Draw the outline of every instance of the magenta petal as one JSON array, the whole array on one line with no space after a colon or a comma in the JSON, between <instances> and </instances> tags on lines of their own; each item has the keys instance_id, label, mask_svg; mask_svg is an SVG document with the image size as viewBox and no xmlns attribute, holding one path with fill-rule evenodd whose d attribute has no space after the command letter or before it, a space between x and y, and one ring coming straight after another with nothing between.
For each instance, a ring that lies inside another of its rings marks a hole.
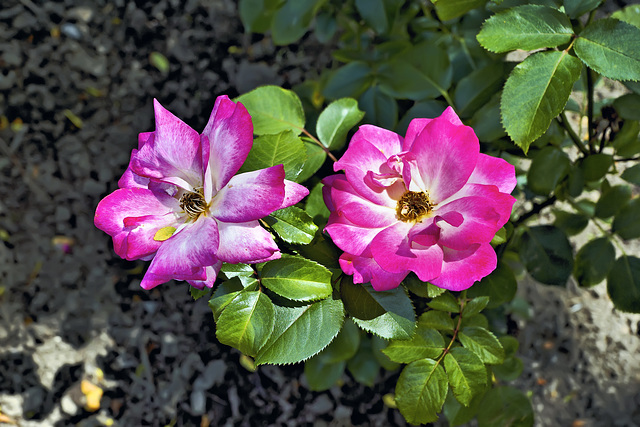
<instances>
[{"instance_id":1,"label":"magenta petal","mask_svg":"<svg viewBox=\"0 0 640 427\"><path fill-rule=\"evenodd\" d=\"M119 179L118 184L119 188L148 188L150 180L149 178L143 177L134 173L131 168L131 163L138 150L134 149L131 155L130 163L121 178Z\"/></svg>"},{"instance_id":2,"label":"magenta petal","mask_svg":"<svg viewBox=\"0 0 640 427\"><path fill-rule=\"evenodd\" d=\"M456 212L462 215L464 219L462 223L458 226L453 226L443 221L438 223L441 229L440 244L456 250L461 250L466 249L471 245L477 243L486 243L490 242L495 234L500 228L500 215L494 208L491 200L483 197L471 196L455 200L438 209L446 212Z\"/></svg>"},{"instance_id":3,"label":"magenta petal","mask_svg":"<svg viewBox=\"0 0 640 427\"><path fill-rule=\"evenodd\" d=\"M448 201L442 205L442 211L452 200L468 197L482 197L488 200L487 201L500 216L498 223L499 228L505 225L510 218L511 212L516 199L512 196L508 194L499 192L497 187L492 185L472 184L469 183Z\"/></svg>"},{"instance_id":4,"label":"magenta petal","mask_svg":"<svg viewBox=\"0 0 640 427\"><path fill-rule=\"evenodd\" d=\"M439 275L442 263L442 249L437 245L430 246L423 249L416 249L411 247L409 236L409 232L412 224L400 222L395 225L387 228L379 233L373 240L371 244L371 252L375 261L385 270L394 273L400 273L408 270L415 272L422 281L427 281Z\"/></svg>"},{"instance_id":5,"label":"magenta petal","mask_svg":"<svg viewBox=\"0 0 640 427\"><path fill-rule=\"evenodd\" d=\"M391 207L378 205L360 196L346 179L342 178L333 181L330 193L332 204L340 207L337 211L340 215L344 215L351 223L368 228L377 228L389 226L397 221L395 210L395 206Z\"/></svg>"},{"instance_id":6,"label":"magenta petal","mask_svg":"<svg viewBox=\"0 0 640 427\"><path fill-rule=\"evenodd\" d=\"M304 186L291 181L284 179L285 191L285 195L282 203L278 209L282 209L296 204L309 194L309 190Z\"/></svg>"},{"instance_id":7,"label":"magenta petal","mask_svg":"<svg viewBox=\"0 0 640 427\"><path fill-rule=\"evenodd\" d=\"M180 225L178 216L174 212L169 214L158 216L151 215L137 218L138 220L135 225L128 225L131 223L130 218L125 218L125 223L130 229L127 239L127 249L125 259L130 260L141 259L156 252L163 242L154 240L154 236L160 228L171 227L177 228Z\"/></svg>"},{"instance_id":8,"label":"magenta petal","mask_svg":"<svg viewBox=\"0 0 640 427\"><path fill-rule=\"evenodd\" d=\"M189 190L202 185L203 166L200 136L197 132L160 105L158 101L154 100L156 127L154 138L149 138L133 157L131 167L134 173L146 177L177 185Z\"/></svg>"},{"instance_id":9,"label":"magenta petal","mask_svg":"<svg viewBox=\"0 0 640 427\"><path fill-rule=\"evenodd\" d=\"M256 171L240 174L233 177L229 182L213 199L210 210L214 217L225 222L241 223L260 219L281 207L285 198L284 169L282 165L277 165L272 167Z\"/></svg>"},{"instance_id":10,"label":"magenta petal","mask_svg":"<svg viewBox=\"0 0 640 427\"><path fill-rule=\"evenodd\" d=\"M352 223L345 217L336 213L331 213L328 223L325 230L331 237L334 243L343 250L355 255L361 255L371 243L374 237L385 228L367 228L356 225Z\"/></svg>"},{"instance_id":11,"label":"magenta petal","mask_svg":"<svg viewBox=\"0 0 640 427\"><path fill-rule=\"evenodd\" d=\"M121 257L127 259L128 252L126 239L132 229L125 225L125 217L141 217L152 215L161 217L179 211L179 206L177 200L163 193L157 193L141 188L124 188L115 191L100 201L96 209L94 220L95 226L113 237L114 245L114 250Z\"/></svg>"},{"instance_id":12,"label":"magenta petal","mask_svg":"<svg viewBox=\"0 0 640 427\"><path fill-rule=\"evenodd\" d=\"M216 254L219 244L219 237L217 223L215 219L202 216L193 223L188 224L161 245L156 254L146 274L151 278L164 278L168 277L178 280L205 280L204 267L213 265L218 262Z\"/></svg>"},{"instance_id":13,"label":"magenta petal","mask_svg":"<svg viewBox=\"0 0 640 427\"><path fill-rule=\"evenodd\" d=\"M478 159L476 166L468 181L471 184L475 184L494 185L498 187L501 192L509 194L513 191L517 183L515 172L515 167L503 159L494 157L480 153Z\"/></svg>"},{"instance_id":14,"label":"magenta petal","mask_svg":"<svg viewBox=\"0 0 640 427\"><path fill-rule=\"evenodd\" d=\"M250 263L259 260L267 259L272 257L274 253L279 252L279 248L275 243L271 234L261 227L258 221L253 221L245 223L227 223L219 221L218 224L220 239L219 247L216 255L222 261L235 264L240 263Z\"/></svg>"},{"instance_id":15,"label":"magenta petal","mask_svg":"<svg viewBox=\"0 0 640 427\"><path fill-rule=\"evenodd\" d=\"M437 278L430 280L431 283L442 288L454 291L459 291L470 288L477 281L490 274L497 266L497 258L494 249L488 244L482 244L476 249L472 251L455 251L445 249L444 256L444 262L441 274Z\"/></svg>"},{"instance_id":16,"label":"magenta petal","mask_svg":"<svg viewBox=\"0 0 640 427\"><path fill-rule=\"evenodd\" d=\"M240 103L234 103L225 95L217 98L208 122L201 134L208 139L209 147L208 157L203 160L207 164L206 173L212 177L212 188L214 193L221 190L236 172L240 169L252 147L253 141L253 129L251 117L244 106Z\"/></svg>"},{"instance_id":17,"label":"magenta petal","mask_svg":"<svg viewBox=\"0 0 640 427\"><path fill-rule=\"evenodd\" d=\"M343 253L339 260L340 265L345 274L353 275L353 282L357 284L360 283L371 283L373 287L376 291L381 291L393 289L399 286L403 279L407 276L408 272L394 273L390 273L382 269L375 261L372 257L355 256L348 253Z\"/></svg>"},{"instance_id":18,"label":"magenta petal","mask_svg":"<svg viewBox=\"0 0 640 427\"><path fill-rule=\"evenodd\" d=\"M440 203L455 193L463 187L471 175L477 162L479 151L479 142L471 127L460 125L456 125L453 116L457 117L452 110L447 109L443 115L429 122L421 133L416 138L411 150L416 155L416 163L422 181L432 200L436 203Z\"/></svg>"},{"instance_id":19,"label":"magenta petal","mask_svg":"<svg viewBox=\"0 0 640 427\"><path fill-rule=\"evenodd\" d=\"M205 287L212 288L222 265L222 261L218 261L217 263L211 266L204 267L206 279L204 280L186 280L190 285L198 289L204 289Z\"/></svg>"}]
</instances>

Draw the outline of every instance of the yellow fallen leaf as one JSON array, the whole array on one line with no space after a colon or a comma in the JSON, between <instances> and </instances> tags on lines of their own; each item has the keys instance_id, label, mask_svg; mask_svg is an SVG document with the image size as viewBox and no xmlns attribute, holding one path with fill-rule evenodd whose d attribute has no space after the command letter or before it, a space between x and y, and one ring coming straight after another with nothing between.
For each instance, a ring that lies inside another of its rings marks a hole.
<instances>
[{"instance_id":1,"label":"yellow fallen leaf","mask_svg":"<svg viewBox=\"0 0 640 427\"><path fill-rule=\"evenodd\" d=\"M100 402L103 394L103 390L99 387L84 379L81 384L81 390L84 395L86 399L85 408L87 411L94 412L100 409Z\"/></svg>"}]
</instances>

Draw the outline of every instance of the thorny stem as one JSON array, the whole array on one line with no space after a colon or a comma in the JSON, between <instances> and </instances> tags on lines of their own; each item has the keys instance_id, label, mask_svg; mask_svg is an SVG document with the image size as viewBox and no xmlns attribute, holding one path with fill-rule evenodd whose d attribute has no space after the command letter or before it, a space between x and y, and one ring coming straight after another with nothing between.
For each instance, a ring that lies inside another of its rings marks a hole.
<instances>
[{"instance_id":1,"label":"thorny stem","mask_svg":"<svg viewBox=\"0 0 640 427\"><path fill-rule=\"evenodd\" d=\"M556 119L559 123L568 133L572 141L585 157L589 155L589 151L586 149L573 129L569 123L566 116L564 110Z\"/></svg>"},{"instance_id":2,"label":"thorny stem","mask_svg":"<svg viewBox=\"0 0 640 427\"><path fill-rule=\"evenodd\" d=\"M535 203L530 211L520 216L517 220L513 222L514 228L516 228L523 223L533 216L541 212L545 208L555 203L557 199L555 195L550 197L544 201L540 203Z\"/></svg>"},{"instance_id":3,"label":"thorny stem","mask_svg":"<svg viewBox=\"0 0 640 427\"><path fill-rule=\"evenodd\" d=\"M313 141L323 149L327 155L333 162L337 162L338 161L336 157L332 154L328 148L324 146L321 142L306 130L307 129L301 128L302 132Z\"/></svg>"}]
</instances>

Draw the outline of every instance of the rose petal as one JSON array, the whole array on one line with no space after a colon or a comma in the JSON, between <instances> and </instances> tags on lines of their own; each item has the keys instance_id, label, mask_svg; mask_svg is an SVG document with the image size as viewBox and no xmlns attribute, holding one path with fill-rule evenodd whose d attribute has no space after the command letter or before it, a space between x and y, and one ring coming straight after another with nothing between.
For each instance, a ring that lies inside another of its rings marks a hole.
<instances>
[{"instance_id":1,"label":"rose petal","mask_svg":"<svg viewBox=\"0 0 640 427\"><path fill-rule=\"evenodd\" d=\"M226 222L241 223L259 219L282 207L285 196L284 168L281 164L272 167L256 171L235 175L224 188L213 199L210 209L212 215L219 220Z\"/></svg>"},{"instance_id":2,"label":"rose petal","mask_svg":"<svg viewBox=\"0 0 640 427\"><path fill-rule=\"evenodd\" d=\"M339 260L340 265L345 274L353 275L353 282L357 284L360 283L370 283L376 291L381 291L393 289L399 286L402 281L407 276L408 272L396 273L389 273L381 268L370 255L370 251L368 257L360 256L355 256L345 252L342 255Z\"/></svg>"},{"instance_id":3,"label":"rose petal","mask_svg":"<svg viewBox=\"0 0 640 427\"><path fill-rule=\"evenodd\" d=\"M309 194L309 190L304 186L291 181L284 179L285 189L285 195L282 203L278 209L282 209L296 204Z\"/></svg>"},{"instance_id":4,"label":"rose petal","mask_svg":"<svg viewBox=\"0 0 640 427\"><path fill-rule=\"evenodd\" d=\"M494 185L498 187L500 191L507 194L511 193L517 184L517 180L515 174L515 167L503 159L494 157L480 153L478 159L476 166L468 181L469 184L475 184Z\"/></svg>"},{"instance_id":5,"label":"rose petal","mask_svg":"<svg viewBox=\"0 0 640 427\"><path fill-rule=\"evenodd\" d=\"M346 216L347 219L354 224L369 228L379 228L389 226L397 221L394 204L393 207L383 206L373 203L369 200L364 198L358 194L347 180L343 178L334 180L330 192L330 196L332 200L332 204L339 207L337 213Z\"/></svg>"},{"instance_id":6,"label":"rose petal","mask_svg":"<svg viewBox=\"0 0 640 427\"><path fill-rule=\"evenodd\" d=\"M324 230L331 236L334 243L343 250L355 255L361 255L371 243L377 234L385 228L367 228L356 225L352 223L345 217L335 213L331 213L328 223Z\"/></svg>"},{"instance_id":7,"label":"rose petal","mask_svg":"<svg viewBox=\"0 0 640 427\"><path fill-rule=\"evenodd\" d=\"M211 266L204 267L206 279L204 280L186 280L190 285L196 288L201 290L205 288L205 287L212 288L222 265L222 261L218 261L218 262Z\"/></svg>"},{"instance_id":8,"label":"rose petal","mask_svg":"<svg viewBox=\"0 0 640 427\"><path fill-rule=\"evenodd\" d=\"M444 262L441 273L437 278L430 280L431 283L441 288L453 291L459 291L470 288L477 281L491 273L497 267L497 258L494 249L488 244L482 244L467 251L456 251L445 249L444 254Z\"/></svg>"},{"instance_id":9,"label":"rose petal","mask_svg":"<svg viewBox=\"0 0 640 427\"><path fill-rule=\"evenodd\" d=\"M256 260L260 260L270 258L274 253L279 252L279 248L275 243L271 234L261 227L258 221L253 221L245 223L227 223L219 221L218 226L220 241L219 247L216 255L222 261L235 264L240 263L249 263Z\"/></svg>"}]
</instances>

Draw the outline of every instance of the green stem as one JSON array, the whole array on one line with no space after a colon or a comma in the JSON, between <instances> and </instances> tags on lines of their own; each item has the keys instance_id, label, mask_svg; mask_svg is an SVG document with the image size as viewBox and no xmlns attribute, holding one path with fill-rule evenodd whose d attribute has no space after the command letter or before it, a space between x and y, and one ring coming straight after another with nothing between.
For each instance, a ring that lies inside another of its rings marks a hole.
<instances>
[{"instance_id":1,"label":"green stem","mask_svg":"<svg viewBox=\"0 0 640 427\"><path fill-rule=\"evenodd\" d=\"M594 90L593 71L588 66L586 70L587 78L587 106L588 128L588 139L589 149L590 153L595 153L595 141L594 143L595 133L593 127Z\"/></svg>"},{"instance_id":2,"label":"green stem","mask_svg":"<svg viewBox=\"0 0 640 427\"><path fill-rule=\"evenodd\" d=\"M443 352L439 359L437 360L437 364L439 364L450 350L454 343L457 337L458 332L459 332L463 316L463 312L466 301L467 290L463 290L461 294L459 299L460 305L460 314L458 317L458 321L453 333L453 335L447 347Z\"/></svg>"},{"instance_id":3,"label":"green stem","mask_svg":"<svg viewBox=\"0 0 640 427\"><path fill-rule=\"evenodd\" d=\"M337 162L338 161L336 157L332 154L328 148L324 146L321 142L306 130L306 129L302 128L301 131L308 137L323 149L327 155L333 162Z\"/></svg>"},{"instance_id":4,"label":"green stem","mask_svg":"<svg viewBox=\"0 0 640 427\"><path fill-rule=\"evenodd\" d=\"M567 131L572 141L585 157L589 155L589 151L586 149L573 129L569 123L564 110L556 119L561 126Z\"/></svg>"}]
</instances>

